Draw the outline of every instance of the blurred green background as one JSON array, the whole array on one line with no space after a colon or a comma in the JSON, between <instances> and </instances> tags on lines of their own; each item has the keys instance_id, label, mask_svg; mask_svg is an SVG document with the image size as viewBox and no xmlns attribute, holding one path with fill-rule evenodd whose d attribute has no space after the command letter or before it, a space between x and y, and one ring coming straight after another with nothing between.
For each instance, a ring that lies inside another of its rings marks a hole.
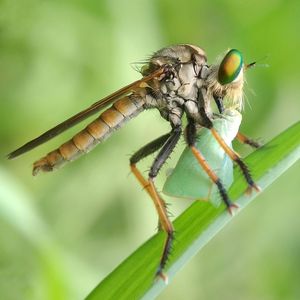
<instances>
[{"instance_id":1,"label":"blurred green background","mask_svg":"<svg viewBox=\"0 0 300 300\"><path fill-rule=\"evenodd\" d=\"M56 172L32 178L31 163L59 145L85 124L80 125L62 136L13 161L6 160L6 154L109 93L140 77L129 64L146 59L156 50L170 44L189 43L198 45L205 49L210 63L229 48L239 48L248 62L265 58L260 62L269 64L270 68L258 67L247 72L246 100L242 131L253 137L267 141L299 119L300 64L299 53L300 6L298 1L275 0L271 1L202 1L198 0L172 1L165 0L147 1L139 0L73 1L1 0L0 5L0 146L0 299L82 299L93 287L134 250L155 232L157 219L152 203L129 172L128 161L130 155L142 145L170 129L155 110L143 113L89 154ZM299 181L300 169L298 163L261 195L195 257L167 288L158 299L300 299L300 212ZM157 181L161 189L167 168L172 167L184 146L183 141ZM176 215L191 202L169 199L172 214ZM146 171L151 163L151 158L140 165ZM241 153L246 154L250 149L238 147Z\"/></svg>"}]
</instances>

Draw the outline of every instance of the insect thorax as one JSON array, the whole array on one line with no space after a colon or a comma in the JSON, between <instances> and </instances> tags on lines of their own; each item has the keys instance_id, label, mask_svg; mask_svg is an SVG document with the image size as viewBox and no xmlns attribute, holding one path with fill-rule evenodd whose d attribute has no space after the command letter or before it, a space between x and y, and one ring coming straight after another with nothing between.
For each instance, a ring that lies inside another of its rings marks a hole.
<instances>
[{"instance_id":1,"label":"insect thorax","mask_svg":"<svg viewBox=\"0 0 300 300\"><path fill-rule=\"evenodd\" d=\"M199 111L202 106L207 116L211 117L211 101L215 95L222 98L229 98L234 104L234 108L240 110L243 84L243 73L242 71L236 81L226 85L222 85L218 82L217 77L218 65L208 66L205 52L201 48L191 45L177 45L161 49L155 53L150 59L148 65L143 68L142 73L145 76L163 66L168 66L162 80L154 80L147 89L146 101L146 108L157 108L163 117L175 125L180 123L181 118L184 112L198 123L203 124ZM199 97L199 91L201 91L203 97Z\"/></svg>"}]
</instances>

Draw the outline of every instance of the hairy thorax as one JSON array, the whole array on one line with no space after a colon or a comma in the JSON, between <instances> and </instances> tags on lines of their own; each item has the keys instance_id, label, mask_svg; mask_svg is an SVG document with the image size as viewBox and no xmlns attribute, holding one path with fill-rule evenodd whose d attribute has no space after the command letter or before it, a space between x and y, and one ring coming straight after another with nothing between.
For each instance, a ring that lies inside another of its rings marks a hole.
<instances>
[{"instance_id":1,"label":"hairy thorax","mask_svg":"<svg viewBox=\"0 0 300 300\"><path fill-rule=\"evenodd\" d=\"M143 71L144 76L164 65L168 65L168 75L162 80L158 82L154 82L149 86L148 93L146 96L146 108L157 108L163 117L175 124L179 123L183 113L185 112L193 118L195 117L199 117L199 107L204 106L206 103L200 103L198 97L199 88L205 87L205 80L201 79L202 69L206 64L206 56L204 51L200 48L189 45L176 45L161 50L155 53L147 66Z\"/></svg>"}]
</instances>

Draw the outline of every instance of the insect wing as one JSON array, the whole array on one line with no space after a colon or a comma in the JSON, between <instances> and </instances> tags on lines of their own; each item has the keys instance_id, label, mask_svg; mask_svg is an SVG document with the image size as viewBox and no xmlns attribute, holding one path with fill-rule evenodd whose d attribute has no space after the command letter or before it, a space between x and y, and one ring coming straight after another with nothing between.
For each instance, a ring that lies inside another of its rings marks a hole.
<instances>
[{"instance_id":1,"label":"insect wing","mask_svg":"<svg viewBox=\"0 0 300 300\"><path fill-rule=\"evenodd\" d=\"M11 159L21 155L46 142L70 128L96 113L102 110L109 105L115 102L123 96L128 95L139 89L146 87L148 82L154 79L159 77L164 74L164 67L162 67L157 70L139 80L132 83L124 87L110 95L96 102L86 109L80 112L54 127L44 133L38 137L30 141L14 151L7 155L9 159Z\"/></svg>"},{"instance_id":2,"label":"insect wing","mask_svg":"<svg viewBox=\"0 0 300 300\"><path fill-rule=\"evenodd\" d=\"M220 199L217 188L211 181L208 176L198 163L189 148L186 148L180 157L174 169L167 179L163 188L163 192L166 194L174 197L192 199L209 200L215 205L219 205ZM219 145L212 135L209 129L201 128L198 134L197 139L196 146L201 152L210 166L223 182L225 188L229 188L233 181L233 165L230 159ZM225 110L223 117L213 120L214 126L218 132L229 146L232 147L232 141L238 132L241 121L241 114L235 110Z\"/></svg>"}]
</instances>

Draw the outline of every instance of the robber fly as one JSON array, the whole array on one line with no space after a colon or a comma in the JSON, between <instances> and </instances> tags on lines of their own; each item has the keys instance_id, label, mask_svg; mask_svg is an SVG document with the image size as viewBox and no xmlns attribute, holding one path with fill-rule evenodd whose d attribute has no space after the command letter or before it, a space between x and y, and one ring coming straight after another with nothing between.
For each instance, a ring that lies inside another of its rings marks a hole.
<instances>
[{"instance_id":1,"label":"robber fly","mask_svg":"<svg viewBox=\"0 0 300 300\"><path fill-rule=\"evenodd\" d=\"M99 117L71 139L33 164L33 175L37 175L40 171L47 172L54 170L86 153L109 136L117 129L144 110L151 109L158 109L162 117L171 124L171 129L169 133L165 134L144 146L130 158L130 167L133 174L152 199L159 217L160 226L167 234L162 255L156 274L167 282L167 277L163 272L169 255L174 235L173 226L168 216L165 203L155 188L154 181L161 168L174 149L182 134L182 118L185 113L188 122L185 131L185 140L198 162L218 189L221 198L230 213L236 205L230 201L226 190L220 179L210 167L201 153L201 149L195 148L196 134L196 127L200 125L209 129L216 140L233 162L239 166L248 185L248 191L254 190L259 191L259 187L255 184L247 167L240 157L226 143L214 128L212 120L213 116L211 101L215 101L221 114L224 109L224 102L229 101L231 106L241 111L245 70L253 64L245 65L241 53L234 49L230 50L219 64L208 65L205 51L194 45L184 44L167 47L155 52L149 60L141 69L142 78L124 87L94 104L25 144L7 156L10 160L48 141L81 121L111 105L108 109L101 113ZM159 151L151 167L146 179L135 165L142 159L157 151ZM237 137L240 141L256 146L254 142L238 132Z\"/></svg>"}]
</instances>

